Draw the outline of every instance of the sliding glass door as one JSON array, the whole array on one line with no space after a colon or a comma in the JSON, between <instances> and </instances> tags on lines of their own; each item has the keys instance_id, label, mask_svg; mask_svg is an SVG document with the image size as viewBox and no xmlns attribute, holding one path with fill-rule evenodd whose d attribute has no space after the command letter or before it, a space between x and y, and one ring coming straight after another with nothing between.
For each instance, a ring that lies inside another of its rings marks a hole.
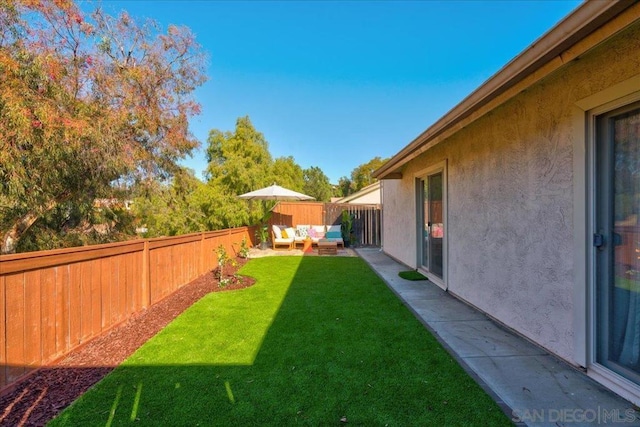
<instances>
[{"instance_id":1,"label":"sliding glass door","mask_svg":"<svg viewBox=\"0 0 640 427\"><path fill-rule=\"evenodd\" d=\"M596 174L595 217L593 240L595 259L595 274L596 284L595 297L596 319L595 325L596 341L595 362L640 385L640 102L599 116L596 121L595 170Z\"/></svg>"},{"instance_id":2,"label":"sliding glass door","mask_svg":"<svg viewBox=\"0 0 640 427\"><path fill-rule=\"evenodd\" d=\"M419 265L423 269L440 279L444 279L443 275L444 269L444 239L445 231L443 198L444 190L444 176L443 171L439 171L421 178L417 182L418 190L419 246Z\"/></svg>"}]
</instances>

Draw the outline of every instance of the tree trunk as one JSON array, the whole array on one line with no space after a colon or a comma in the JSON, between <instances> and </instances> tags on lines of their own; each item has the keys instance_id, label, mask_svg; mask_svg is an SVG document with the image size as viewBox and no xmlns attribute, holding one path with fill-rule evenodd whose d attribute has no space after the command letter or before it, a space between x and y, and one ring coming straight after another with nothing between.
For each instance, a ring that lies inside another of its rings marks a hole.
<instances>
[{"instance_id":1,"label":"tree trunk","mask_svg":"<svg viewBox=\"0 0 640 427\"><path fill-rule=\"evenodd\" d=\"M3 234L0 249L0 254L4 254L15 253L17 244L26 231L36 222L39 217L33 213L28 213L17 220L9 230Z\"/></svg>"},{"instance_id":2,"label":"tree trunk","mask_svg":"<svg viewBox=\"0 0 640 427\"><path fill-rule=\"evenodd\" d=\"M2 240L0 243L0 254L6 254L15 253L18 242L22 237L41 216L42 214L51 210L60 202L55 200L48 203L40 214L34 212L30 212L17 219L11 227L1 236Z\"/></svg>"}]
</instances>

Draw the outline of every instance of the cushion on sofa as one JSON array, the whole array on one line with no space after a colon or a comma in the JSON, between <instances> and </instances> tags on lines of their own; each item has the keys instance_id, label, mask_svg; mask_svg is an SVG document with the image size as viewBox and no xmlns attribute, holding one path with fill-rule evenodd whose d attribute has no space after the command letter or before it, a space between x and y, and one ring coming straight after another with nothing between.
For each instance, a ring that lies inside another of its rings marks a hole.
<instances>
[{"instance_id":1,"label":"cushion on sofa","mask_svg":"<svg viewBox=\"0 0 640 427\"><path fill-rule=\"evenodd\" d=\"M297 225L296 228L296 236L299 237L303 238L303 239L307 237L310 229L311 228L307 225Z\"/></svg>"},{"instance_id":2,"label":"cushion on sofa","mask_svg":"<svg viewBox=\"0 0 640 427\"><path fill-rule=\"evenodd\" d=\"M283 230L283 237L288 238L290 238L292 239L296 237L295 229L291 227L288 227ZM285 237L285 233L286 233L286 237Z\"/></svg>"},{"instance_id":3,"label":"cushion on sofa","mask_svg":"<svg viewBox=\"0 0 640 427\"><path fill-rule=\"evenodd\" d=\"M281 231L279 227L275 225L272 225L272 228L274 235L276 239L280 239L283 237Z\"/></svg>"},{"instance_id":4,"label":"cushion on sofa","mask_svg":"<svg viewBox=\"0 0 640 427\"><path fill-rule=\"evenodd\" d=\"M332 232L341 232L341 226L339 225L330 225L328 226L327 227L327 233Z\"/></svg>"},{"instance_id":5,"label":"cushion on sofa","mask_svg":"<svg viewBox=\"0 0 640 427\"><path fill-rule=\"evenodd\" d=\"M326 233L325 236L327 239L340 238L342 237L341 232L331 231L330 231Z\"/></svg>"},{"instance_id":6,"label":"cushion on sofa","mask_svg":"<svg viewBox=\"0 0 640 427\"><path fill-rule=\"evenodd\" d=\"M320 239L325 237L325 235L326 229L324 225L312 225L311 228L312 229L315 231L316 238Z\"/></svg>"}]
</instances>

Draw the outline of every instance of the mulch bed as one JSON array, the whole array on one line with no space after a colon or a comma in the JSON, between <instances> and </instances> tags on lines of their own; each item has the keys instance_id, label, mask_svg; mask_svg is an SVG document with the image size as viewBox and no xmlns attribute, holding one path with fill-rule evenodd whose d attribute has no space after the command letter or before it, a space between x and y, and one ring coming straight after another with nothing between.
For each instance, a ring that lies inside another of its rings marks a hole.
<instances>
[{"instance_id":1,"label":"mulch bed","mask_svg":"<svg viewBox=\"0 0 640 427\"><path fill-rule=\"evenodd\" d=\"M237 267L226 266L223 278L229 279L229 283L222 287L214 271L209 272L181 288L171 295L67 355L64 359L53 366L40 369L11 388L0 396L0 425L17 426L43 426L87 390L110 372L181 313L208 293L245 288L254 284L255 280L248 277L234 275L238 268L247 263L247 259L237 258Z\"/></svg>"}]
</instances>

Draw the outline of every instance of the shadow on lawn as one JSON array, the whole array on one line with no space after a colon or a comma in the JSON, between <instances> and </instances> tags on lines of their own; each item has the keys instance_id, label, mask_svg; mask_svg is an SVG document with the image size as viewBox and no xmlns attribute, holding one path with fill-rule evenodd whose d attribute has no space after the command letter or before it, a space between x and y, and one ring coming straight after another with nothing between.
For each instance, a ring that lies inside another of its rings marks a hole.
<instances>
[{"instance_id":1,"label":"shadow on lawn","mask_svg":"<svg viewBox=\"0 0 640 427\"><path fill-rule=\"evenodd\" d=\"M455 384L449 384L440 374L462 371L375 274L358 258L281 258L279 274L291 274L290 284L284 285L264 321L264 334L236 358L205 365L175 360L176 365L134 366L128 363L114 370L70 409L53 421L53 425L119 425L135 422L157 425L195 425L199 424L236 425L287 425L297 423L313 425L340 425L346 422L358 425L419 425L459 421L468 424L500 424L506 419L487 395L469 399L469 392L481 392L476 384L464 374ZM74 369L51 369L67 388L73 389ZM252 316L251 304L240 309L238 316ZM224 319L223 327L238 328L232 319ZM92 369L80 369L74 375L91 375ZM30 419L28 424L39 425L48 420ZM268 279L261 276L259 286L268 286ZM46 385L40 392L48 400ZM105 371L113 368L94 368Z\"/></svg>"}]
</instances>

